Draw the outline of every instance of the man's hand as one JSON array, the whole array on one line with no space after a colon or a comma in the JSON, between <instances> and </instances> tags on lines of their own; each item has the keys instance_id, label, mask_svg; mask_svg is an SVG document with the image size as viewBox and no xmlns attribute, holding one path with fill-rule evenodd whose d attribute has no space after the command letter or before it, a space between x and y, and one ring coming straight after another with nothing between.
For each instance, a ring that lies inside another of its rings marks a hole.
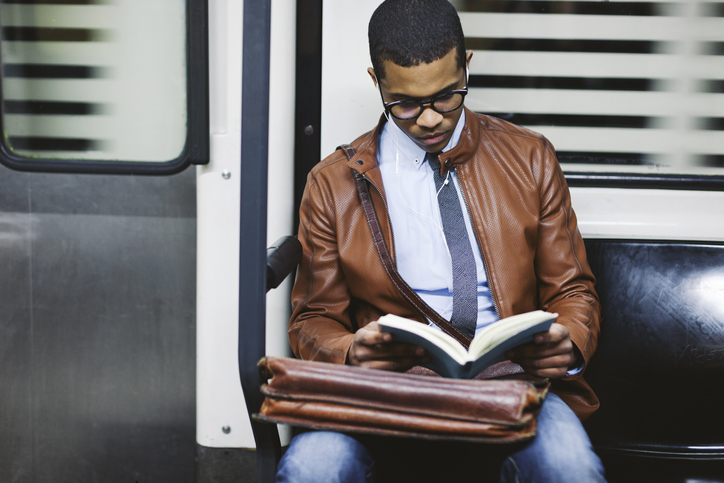
<instances>
[{"instance_id":1,"label":"man's hand","mask_svg":"<svg viewBox=\"0 0 724 483\"><path fill-rule=\"evenodd\" d=\"M564 377L569 369L577 367L580 363L577 359L568 330L565 326L553 322L548 332L539 333L534 336L534 342L522 345L506 353L510 360L520 365L527 373L541 377L555 379Z\"/></svg>"},{"instance_id":2,"label":"man's hand","mask_svg":"<svg viewBox=\"0 0 724 483\"><path fill-rule=\"evenodd\" d=\"M373 322L357 331L348 354L347 363L353 365L386 370L404 371L416 365L420 365L429 362L429 358L423 349L415 345L392 342L392 335L381 331L377 322Z\"/></svg>"}]
</instances>

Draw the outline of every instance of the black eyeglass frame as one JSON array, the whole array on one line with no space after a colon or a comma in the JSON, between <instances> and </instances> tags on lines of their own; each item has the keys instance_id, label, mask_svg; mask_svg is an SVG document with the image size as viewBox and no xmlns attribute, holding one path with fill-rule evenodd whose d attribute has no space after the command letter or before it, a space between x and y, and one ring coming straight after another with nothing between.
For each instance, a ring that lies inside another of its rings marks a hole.
<instances>
[{"instance_id":1,"label":"black eyeglass frame","mask_svg":"<svg viewBox=\"0 0 724 483\"><path fill-rule=\"evenodd\" d=\"M381 87L379 81L377 84L383 106L385 110L398 120L408 121L417 119L424 111L426 107L424 106L428 106L436 112L442 114L450 113L460 108L464 103L465 98L468 92L467 77L464 89L458 89L446 92L435 97L420 101L408 100L403 100L386 103L382 94ZM420 107L419 113L413 117L405 118L400 117L394 114L392 108L398 105L405 104L403 103L416 104ZM462 97L460 104L453 109L445 110L440 110L435 107L434 103L438 100L444 97L453 95L459 93Z\"/></svg>"}]
</instances>

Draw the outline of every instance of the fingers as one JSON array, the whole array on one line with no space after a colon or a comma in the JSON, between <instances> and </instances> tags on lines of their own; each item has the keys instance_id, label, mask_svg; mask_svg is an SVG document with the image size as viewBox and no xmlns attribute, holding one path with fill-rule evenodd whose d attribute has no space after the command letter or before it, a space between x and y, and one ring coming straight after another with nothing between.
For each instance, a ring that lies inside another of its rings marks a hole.
<instances>
[{"instance_id":1,"label":"fingers","mask_svg":"<svg viewBox=\"0 0 724 483\"><path fill-rule=\"evenodd\" d=\"M372 346L355 346L354 341L348 357L350 364L360 366L387 370L402 371L406 370L416 365L421 365L429 362L429 358L423 349L409 344L394 343L384 344L379 344Z\"/></svg>"},{"instance_id":2,"label":"fingers","mask_svg":"<svg viewBox=\"0 0 724 483\"><path fill-rule=\"evenodd\" d=\"M559 324L552 324L549 331L536 334L532 343L521 345L508 352L508 354L519 359L528 359L549 357L568 353L572 352L573 345L570 339L568 331L565 327Z\"/></svg>"},{"instance_id":3,"label":"fingers","mask_svg":"<svg viewBox=\"0 0 724 483\"><path fill-rule=\"evenodd\" d=\"M353 342L354 355L359 361L397 359L418 358L425 355L424 350L416 346L410 344L396 343L391 343L375 344L370 346L364 345L359 345L355 346Z\"/></svg>"},{"instance_id":4,"label":"fingers","mask_svg":"<svg viewBox=\"0 0 724 483\"><path fill-rule=\"evenodd\" d=\"M355 332L355 337L354 339L356 343L366 346L371 346L387 342L391 342L392 338L391 334L381 331L378 322L373 322Z\"/></svg>"},{"instance_id":5,"label":"fingers","mask_svg":"<svg viewBox=\"0 0 724 483\"><path fill-rule=\"evenodd\" d=\"M537 334L534 338L534 342L517 347L506 354L511 360L519 364L527 372L536 376L556 379L564 377L575 361L575 357L568 330L560 324L553 324L548 332Z\"/></svg>"},{"instance_id":6,"label":"fingers","mask_svg":"<svg viewBox=\"0 0 724 483\"><path fill-rule=\"evenodd\" d=\"M567 373L573 361L573 356L566 354L542 358L515 359L515 362L519 364L527 373L546 378L556 379L564 377Z\"/></svg>"},{"instance_id":7,"label":"fingers","mask_svg":"<svg viewBox=\"0 0 724 483\"><path fill-rule=\"evenodd\" d=\"M564 326L557 323L553 323L548 331L539 333L534 336L534 342L538 344L549 343L557 343L565 340L570 338L568 329Z\"/></svg>"},{"instance_id":8,"label":"fingers","mask_svg":"<svg viewBox=\"0 0 724 483\"><path fill-rule=\"evenodd\" d=\"M423 349L415 345L392 342L392 336L388 333L381 332L377 323L373 322L357 331L348 355L348 362L353 365L388 370L403 371L415 365L426 364L429 360Z\"/></svg>"},{"instance_id":9,"label":"fingers","mask_svg":"<svg viewBox=\"0 0 724 483\"><path fill-rule=\"evenodd\" d=\"M372 359L359 361L358 365L362 367L401 372L409 369L414 366L426 364L430 360L426 357L413 356L415 357L404 358L384 359Z\"/></svg>"},{"instance_id":10,"label":"fingers","mask_svg":"<svg viewBox=\"0 0 724 483\"><path fill-rule=\"evenodd\" d=\"M522 359L543 358L552 357L564 354L568 354L572 353L573 345L569 338L565 340L555 343L532 343L519 346L511 351L516 357Z\"/></svg>"}]
</instances>

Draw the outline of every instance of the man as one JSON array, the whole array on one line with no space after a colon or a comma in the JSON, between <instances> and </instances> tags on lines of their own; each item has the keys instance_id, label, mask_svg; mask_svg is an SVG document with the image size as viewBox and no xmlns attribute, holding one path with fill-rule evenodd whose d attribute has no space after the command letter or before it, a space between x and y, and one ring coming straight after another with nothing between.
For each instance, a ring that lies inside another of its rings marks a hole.
<instances>
[{"instance_id":1,"label":"man","mask_svg":"<svg viewBox=\"0 0 724 483\"><path fill-rule=\"evenodd\" d=\"M464 51L464 37L456 11L446 0L387 0L374 12L368 28L372 66L368 72L379 91L385 111L377 128L352 142L357 153L349 160L340 149L320 163L310 173L300 212L299 238L305 251L293 292L293 311L289 332L292 349L299 358L399 371L427 362L422 348L392 341L391 335L381 332L375 320L388 313L428 322L398 291L380 260L356 190L352 170L364 175L387 244L401 276L428 305L464 332L471 334L501 318L537 309L560 314L548 333L537 334L534 342L514 349L507 355L530 374L554 379L553 388L540 411L538 436L531 443L507 447L430 443L390 438L373 439L330 432L308 432L295 436L279 467L278 481L371 481L374 475L396 481L429 477L448 480L450 471L463 469L460 476L475 479L476 473L493 468L502 481L603 481L602 468L579 421L594 412L599 402L581 376L594 351L599 331L599 305L566 184L551 145L542 136L500 120L473 113L463 106L472 52Z\"/></svg>"}]
</instances>

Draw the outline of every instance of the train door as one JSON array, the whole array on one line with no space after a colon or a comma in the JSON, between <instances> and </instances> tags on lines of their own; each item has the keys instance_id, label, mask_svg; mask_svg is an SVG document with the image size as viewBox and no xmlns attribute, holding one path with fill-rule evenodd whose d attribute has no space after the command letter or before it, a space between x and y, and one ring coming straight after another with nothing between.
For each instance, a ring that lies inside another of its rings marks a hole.
<instances>
[{"instance_id":1,"label":"train door","mask_svg":"<svg viewBox=\"0 0 724 483\"><path fill-rule=\"evenodd\" d=\"M193 481L195 472L196 172L189 164L208 162L206 1L141 2L118 0L51 1L5 0L0 2L1 46L2 137L0 145L0 261L2 268L0 304L0 482L102 482Z\"/></svg>"}]
</instances>

